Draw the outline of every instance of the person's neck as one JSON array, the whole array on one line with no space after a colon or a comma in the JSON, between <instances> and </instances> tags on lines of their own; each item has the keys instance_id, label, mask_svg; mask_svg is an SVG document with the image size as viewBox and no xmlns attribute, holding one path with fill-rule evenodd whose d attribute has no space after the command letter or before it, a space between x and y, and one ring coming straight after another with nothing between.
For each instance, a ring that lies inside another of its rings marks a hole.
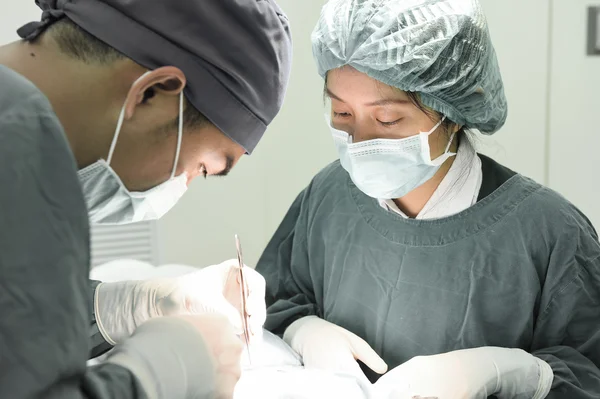
<instances>
[{"instance_id":1,"label":"person's neck","mask_svg":"<svg viewBox=\"0 0 600 399\"><path fill-rule=\"evenodd\" d=\"M108 126L110 119L106 117L107 111L114 106L111 101L117 83L111 81L110 76L115 72L105 67L95 67L72 59L59 52L54 43L50 43L43 37L33 44L23 41L16 42L0 47L0 64L12 69L32 82L49 100L65 132L72 151L80 168L98 160L98 148L102 148L106 129L114 129L114 126Z\"/></svg>"},{"instance_id":2,"label":"person's neck","mask_svg":"<svg viewBox=\"0 0 600 399\"><path fill-rule=\"evenodd\" d=\"M457 156L450 156L441 166L433 177L423 184L402 197L393 200L400 210L409 218L416 218L431 198L451 168ZM451 146L450 151L456 153L458 152L458 142L455 138L455 142Z\"/></svg>"}]
</instances>

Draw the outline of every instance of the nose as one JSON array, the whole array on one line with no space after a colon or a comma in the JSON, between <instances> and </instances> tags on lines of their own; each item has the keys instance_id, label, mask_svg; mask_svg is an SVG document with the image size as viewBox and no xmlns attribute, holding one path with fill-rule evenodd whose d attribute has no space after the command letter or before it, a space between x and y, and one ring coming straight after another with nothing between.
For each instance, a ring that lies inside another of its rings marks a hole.
<instances>
[{"instance_id":1,"label":"nose","mask_svg":"<svg viewBox=\"0 0 600 399\"><path fill-rule=\"evenodd\" d=\"M359 143L365 141L371 140L377 138L372 129L365 128L362 128L358 129L354 129L353 133L351 135L353 144L354 143Z\"/></svg>"},{"instance_id":2,"label":"nose","mask_svg":"<svg viewBox=\"0 0 600 399\"><path fill-rule=\"evenodd\" d=\"M352 143L358 143L379 138L376 125L374 127L373 121L369 118L356 118L353 125L351 130L349 132L352 138Z\"/></svg>"},{"instance_id":3,"label":"nose","mask_svg":"<svg viewBox=\"0 0 600 399\"><path fill-rule=\"evenodd\" d=\"M192 181L193 180L197 177L201 175L204 176L205 174L205 168L202 164L201 166L192 170L187 172L188 179L187 182L188 187Z\"/></svg>"},{"instance_id":4,"label":"nose","mask_svg":"<svg viewBox=\"0 0 600 399\"><path fill-rule=\"evenodd\" d=\"M192 172L188 172L187 175L187 181L186 185L187 184L189 188L189 186L194 179L200 175L199 171L195 170Z\"/></svg>"}]
</instances>

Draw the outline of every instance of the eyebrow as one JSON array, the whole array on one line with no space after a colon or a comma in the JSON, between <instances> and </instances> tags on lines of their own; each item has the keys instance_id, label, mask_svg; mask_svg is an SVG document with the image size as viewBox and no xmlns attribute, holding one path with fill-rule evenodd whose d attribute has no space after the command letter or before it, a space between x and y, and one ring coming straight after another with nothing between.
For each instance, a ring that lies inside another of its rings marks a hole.
<instances>
[{"instance_id":1,"label":"eyebrow","mask_svg":"<svg viewBox=\"0 0 600 399\"><path fill-rule=\"evenodd\" d=\"M399 104L401 105L410 104L410 100L398 99L383 99L377 101L365 104L365 105L370 107L381 106Z\"/></svg>"},{"instance_id":2,"label":"eyebrow","mask_svg":"<svg viewBox=\"0 0 600 399\"><path fill-rule=\"evenodd\" d=\"M233 166L234 160L230 155L227 155L226 158L226 165L224 169L218 173L214 174L213 176L223 177L228 175L231 170Z\"/></svg>"},{"instance_id":3,"label":"eyebrow","mask_svg":"<svg viewBox=\"0 0 600 399\"><path fill-rule=\"evenodd\" d=\"M397 104L411 104L410 100L402 99L396 99L391 98L387 99L382 99L374 102L366 103L365 105L369 107L381 106ZM327 96L338 101L343 102L345 101L336 95L327 88L326 91Z\"/></svg>"},{"instance_id":4,"label":"eyebrow","mask_svg":"<svg viewBox=\"0 0 600 399\"><path fill-rule=\"evenodd\" d=\"M330 88L326 88L326 95L329 97L338 101L344 102L344 101L332 92L328 89Z\"/></svg>"}]
</instances>

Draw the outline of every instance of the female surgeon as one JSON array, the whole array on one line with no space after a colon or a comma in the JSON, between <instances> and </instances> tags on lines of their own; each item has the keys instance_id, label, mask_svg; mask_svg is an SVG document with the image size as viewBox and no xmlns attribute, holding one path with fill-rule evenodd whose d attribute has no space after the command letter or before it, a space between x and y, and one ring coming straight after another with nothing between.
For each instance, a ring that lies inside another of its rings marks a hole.
<instances>
[{"instance_id":1,"label":"female surgeon","mask_svg":"<svg viewBox=\"0 0 600 399\"><path fill-rule=\"evenodd\" d=\"M326 116L340 159L323 169L295 200L256 267L266 277L268 313L266 328L282 336L303 358L306 367L333 368L366 373L371 381L388 371L374 386L386 387L390 398L434 397L439 398L600 398L600 243L591 222L574 206L558 194L476 152L469 139L471 129L492 135L503 126L508 112L500 72L482 9L476 0L331 0L325 5L312 37L314 54L319 72L325 79L330 108Z\"/></svg>"}]
</instances>

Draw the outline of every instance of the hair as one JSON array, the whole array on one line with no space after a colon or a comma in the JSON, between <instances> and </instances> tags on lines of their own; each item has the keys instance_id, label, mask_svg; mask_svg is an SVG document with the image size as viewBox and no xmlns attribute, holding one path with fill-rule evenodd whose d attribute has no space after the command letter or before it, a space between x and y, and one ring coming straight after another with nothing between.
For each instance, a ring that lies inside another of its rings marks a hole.
<instances>
[{"instance_id":1,"label":"hair","mask_svg":"<svg viewBox=\"0 0 600 399\"><path fill-rule=\"evenodd\" d=\"M128 57L118 51L92 35L81 28L72 21L65 17L50 26L46 32L56 43L61 53L65 55L88 65L105 66L110 66L116 62L128 59ZM195 129L205 127L212 124L206 116L199 111L185 98L184 104L183 123L186 128ZM173 124L177 125L177 119Z\"/></svg>"},{"instance_id":2,"label":"hair","mask_svg":"<svg viewBox=\"0 0 600 399\"><path fill-rule=\"evenodd\" d=\"M441 126L443 128L448 139L449 139L454 131L456 135L457 143L459 143L464 140L468 141L474 148L476 147L477 137L475 134L463 126L461 126L447 118L446 118ZM437 120L441 117L440 113L423 104L420 94L417 92L405 92L411 102L421 111L427 115L433 120Z\"/></svg>"},{"instance_id":3,"label":"hair","mask_svg":"<svg viewBox=\"0 0 600 399\"><path fill-rule=\"evenodd\" d=\"M412 104L434 121L440 119L441 117L440 113L427 106L423 104L420 94L417 92L405 92ZM442 122L441 126L445 131L448 137L450 137L453 131L456 131L457 136L462 136L464 132L464 128L460 127L454 122L447 118Z\"/></svg>"}]
</instances>

